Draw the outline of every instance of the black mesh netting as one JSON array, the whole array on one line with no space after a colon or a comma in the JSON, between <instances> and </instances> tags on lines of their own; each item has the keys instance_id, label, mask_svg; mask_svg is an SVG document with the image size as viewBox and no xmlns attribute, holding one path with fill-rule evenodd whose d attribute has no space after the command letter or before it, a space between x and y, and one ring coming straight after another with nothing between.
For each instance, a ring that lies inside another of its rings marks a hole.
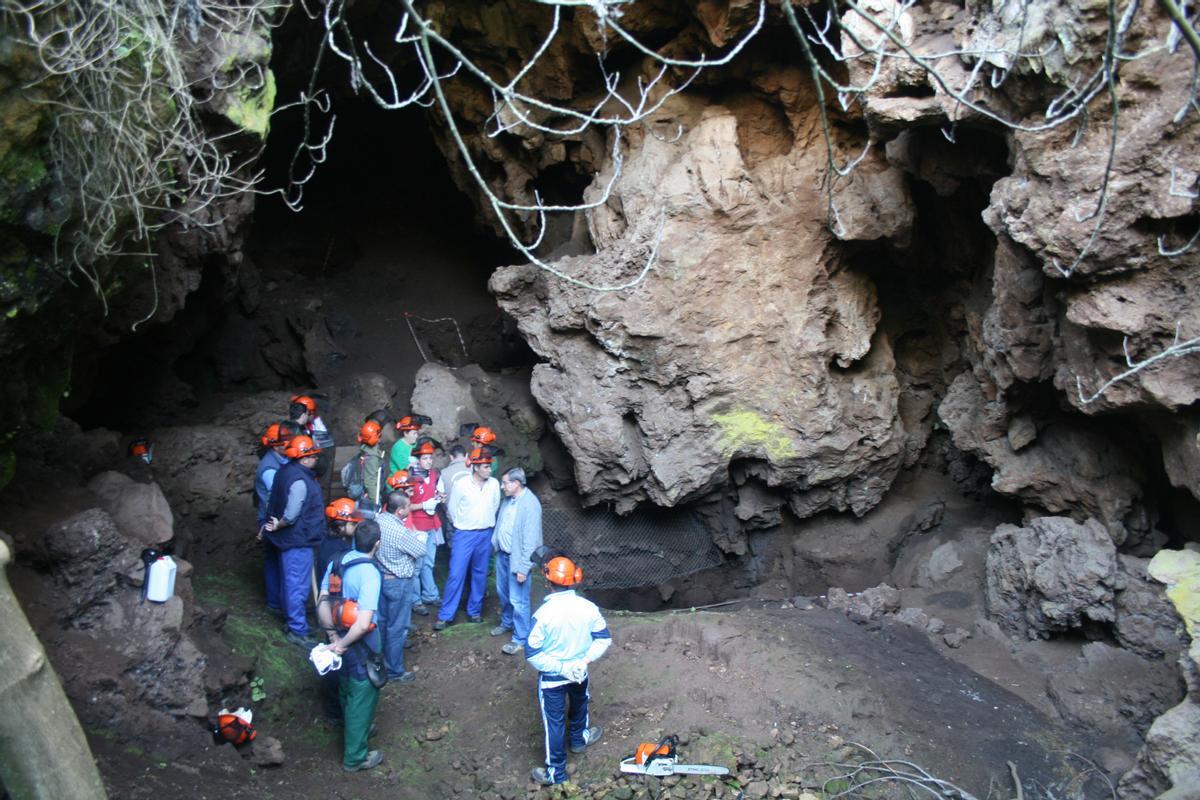
<instances>
[{"instance_id":1,"label":"black mesh netting","mask_svg":"<svg viewBox=\"0 0 1200 800\"><path fill-rule=\"evenodd\" d=\"M722 562L722 557L707 531L693 513L686 511L665 511L641 512L623 517L602 509L569 509L547 508L543 510L543 538L546 545L561 550L577 562L584 571L586 585L592 589L612 589L661 584L681 576L717 566Z\"/></svg>"}]
</instances>

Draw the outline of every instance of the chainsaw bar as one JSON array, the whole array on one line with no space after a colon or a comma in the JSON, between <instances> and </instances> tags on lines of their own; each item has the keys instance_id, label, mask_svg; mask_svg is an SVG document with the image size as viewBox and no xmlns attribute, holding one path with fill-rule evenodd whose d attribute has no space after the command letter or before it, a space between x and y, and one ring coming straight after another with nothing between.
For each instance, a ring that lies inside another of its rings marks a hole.
<instances>
[{"instance_id":1,"label":"chainsaw bar","mask_svg":"<svg viewBox=\"0 0 1200 800\"><path fill-rule=\"evenodd\" d=\"M730 773L726 767L698 764L679 764L672 758L661 757L653 758L645 764L637 764L635 758L631 757L620 761L620 771L624 773L637 774L659 777L664 777L677 774L712 775L725 775Z\"/></svg>"}]
</instances>

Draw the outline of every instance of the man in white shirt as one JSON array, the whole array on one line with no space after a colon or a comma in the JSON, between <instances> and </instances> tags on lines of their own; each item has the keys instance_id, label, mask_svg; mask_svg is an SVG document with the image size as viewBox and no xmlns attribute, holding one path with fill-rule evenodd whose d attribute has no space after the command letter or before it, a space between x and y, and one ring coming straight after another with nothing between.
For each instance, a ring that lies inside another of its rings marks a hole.
<instances>
[{"instance_id":1,"label":"man in white shirt","mask_svg":"<svg viewBox=\"0 0 1200 800\"><path fill-rule=\"evenodd\" d=\"M482 447L471 452L468 459L471 471L469 476L462 477L452 486L447 505L447 512L454 529L450 544L450 560L449 573L443 591L443 601L433 630L443 630L453 621L462 597L464 586L469 577L470 585L467 607L468 620L475 623L482 622L482 607L489 569L492 535L501 498L499 483L491 474L493 459L492 453Z\"/></svg>"},{"instance_id":2,"label":"man in white shirt","mask_svg":"<svg viewBox=\"0 0 1200 800\"><path fill-rule=\"evenodd\" d=\"M538 694L545 735L546 766L534 768L531 774L533 781L541 785L553 785L567 780L567 738L571 753L581 753L602 737L603 728L589 725L589 664L602 656L612 643L606 622L595 604L576 594L574 588L582 582L582 570L570 559L559 554L544 560L542 570L550 592L537 612L524 649L528 663L538 670Z\"/></svg>"}]
</instances>

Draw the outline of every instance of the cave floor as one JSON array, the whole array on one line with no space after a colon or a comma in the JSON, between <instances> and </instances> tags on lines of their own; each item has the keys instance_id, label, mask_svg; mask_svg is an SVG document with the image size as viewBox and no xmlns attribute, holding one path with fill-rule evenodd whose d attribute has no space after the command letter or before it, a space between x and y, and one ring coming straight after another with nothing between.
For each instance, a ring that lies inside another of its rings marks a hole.
<instances>
[{"instance_id":1,"label":"cave floor","mask_svg":"<svg viewBox=\"0 0 1200 800\"><path fill-rule=\"evenodd\" d=\"M681 610L650 613L606 612L615 644L592 671L592 723L605 726L605 737L583 756L570 756L573 778L566 797L655 797L655 779L618 779L618 763L639 744L675 732L682 738L681 762L722 764L733 772L728 779L691 779L669 790L673 797L736 797L740 788L794 797L848 771L843 765L877 756L910 762L980 798L1016 796L1006 761L1016 766L1028 798L1109 796L1108 788L1084 759L1105 745L1083 731L1068 729L1002 686L1008 673L1002 663L992 662L986 678L939 653L922 633L892 623L858 623L835 611L751 600L713 610ZM196 540L194 584L201 628L208 626L240 657L255 657L264 697L252 704L260 741L240 752L227 745L215 746L200 725L181 727L178 740L143 741L94 729L88 734L113 797L400 798L482 797L509 798L563 793L536 789L527 777L544 753L533 671L521 658L501 654L502 639L487 635L496 615L491 595L483 624L456 624L440 634L431 631L432 617L414 617L416 645L406 659L418 681L383 689L373 744L386 758L374 771L347 775L340 768L340 730L322 721L317 680L301 652L283 643L276 620L259 609L258 563L253 546L200 536ZM287 758L281 766L255 766L255 752L270 736L280 741ZM872 797L909 797L910 788L893 783L874 786ZM250 702L249 686L221 700L229 706ZM214 670L226 667L198 633ZM830 797L847 785L836 780L825 787Z\"/></svg>"}]
</instances>

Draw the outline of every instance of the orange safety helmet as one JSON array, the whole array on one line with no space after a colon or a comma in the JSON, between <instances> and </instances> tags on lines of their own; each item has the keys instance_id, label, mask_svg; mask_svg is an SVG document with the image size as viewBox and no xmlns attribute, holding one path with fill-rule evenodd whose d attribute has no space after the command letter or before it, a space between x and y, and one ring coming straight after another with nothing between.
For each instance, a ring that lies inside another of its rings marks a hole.
<instances>
[{"instance_id":1,"label":"orange safety helmet","mask_svg":"<svg viewBox=\"0 0 1200 800\"><path fill-rule=\"evenodd\" d=\"M336 499L326 506L325 515L329 520L348 522L360 522L364 519L358 512L357 504L351 499L343 497Z\"/></svg>"},{"instance_id":2,"label":"orange safety helmet","mask_svg":"<svg viewBox=\"0 0 1200 800\"><path fill-rule=\"evenodd\" d=\"M492 464L497 456L502 456L506 454L502 449L489 445L483 445L472 450L468 455L466 459L467 465L472 466L479 464Z\"/></svg>"},{"instance_id":3,"label":"orange safety helmet","mask_svg":"<svg viewBox=\"0 0 1200 800\"><path fill-rule=\"evenodd\" d=\"M212 731L214 742L219 743L226 741L236 746L242 745L255 739L257 734L249 720L251 717L250 712L243 708L239 708L236 712L231 712L226 709L222 709L218 716L217 724Z\"/></svg>"},{"instance_id":4,"label":"orange safety helmet","mask_svg":"<svg viewBox=\"0 0 1200 800\"><path fill-rule=\"evenodd\" d=\"M343 629L348 629L354 625L358 618L358 603L353 600L346 599L337 601L333 606L332 611L333 620L337 626ZM375 629L376 625L373 621L368 628L368 632Z\"/></svg>"},{"instance_id":5,"label":"orange safety helmet","mask_svg":"<svg viewBox=\"0 0 1200 800\"><path fill-rule=\"evenodd\" d=\"M314 456L322 452L322 449L316 446L312 438L306 435L299 435L292 438L285 449L284 455L294 460L310 456Z\"/></svg>"},{"instance_id":6,"label":"orange safety helmet","mask_svg":"<svg viewBox=\"0 0 1200 800\"><path fill-rule=\"evenodd\" d=\"M582 570L570 559L565 556L557 556L548 560L543 566L543 573L547 580L556 585L564 587L574 586L582 582L583 576Z\"/></svg>"},{"instance_id":7,"label":"orange safety helmet","mask_svg":"<svg viewBox=\"0 0 1200 800\"><path fill-rule=\"evenodd\" d=\"M128 452L131 457L138 458L147 464L151 463L153 455L153 446L145 437L139 437L130 443Z\"/></svg>"},{"instance_id":8,"label":"orange safety helmet","mask_svg":"<svg viewBox=\"0 0 1200 800\"><path fill-rule=\"evenodd\" d=\"M261 438L261 442L264 447L274 447L288 443L291 438L296 435L299 431L298 427L289 422L278 422L270 425L266 428Z\"/></svg>"},{"instance_id":9,"label":"orange safety helmet","mask_svg":"<svg viewBox=\"0 0 1200 800\"><path fill-rule=\"evenodd\" d=\"M428 425L432 424L432 419L426 416L413 414L412 415L401 417L395 424L396 429L401 432L413 430L419 430L424 425Z\"/></svg>"},{"instance_id":10,"label":"orange safety helmet","mask_svg":"<svg viewBox=\"0 0 1200 800\"><path fill-rule=\"evenodd\" d=\"M490 428L483 426L478 426L472 432L470 438L472 442L481 445L490 445L496 441L496 435Z\"/></svg>"},{"instance_id":11,"label":"orange safety helmet","mask_svg":"<svg viewBox=\"0 0 1200 800\"><path fill-rule=\"evenodd\" d=\"M317 412L317 403L312 397L305 395L293 395L290 400L291 403L303 405L309 414L314 416Z\"/></svg>"},{"instance_id":12,"label":"orange safety helmet","mask_svg":"<svg viewBox=\"0 0 1200 800\"><path fill-rule=\"evenodd\" d=\"M387 478L386 482L389 487L395 490L400 490L413 487L418 483L411 478L407 470L397 470Z\"/></svg>"},{"instance_id":13,"label":"orange safety helmet","mask_svg":"<svg viewBox=\"0 0 1200 800\"><path fill-rule=\"evenodd\" d=\"M419 457L425 455L433 455L437 449L440 449L440 445L434 440L428 437L422 437L414 447L411 452L412 457Z\"/></svg>"},{"instance_id":14,"label":"orange safety helmet","mask_svg":"<svg viewBox=\"0 0 1200 800\"><path fill-rule=\"evenodd\" d=\"M380 423L373 420L369 420L362 425L357 436L357 440L361 443L372 447L378 444L380 439L382 429Z\"/></svg>"}]
</instances>

